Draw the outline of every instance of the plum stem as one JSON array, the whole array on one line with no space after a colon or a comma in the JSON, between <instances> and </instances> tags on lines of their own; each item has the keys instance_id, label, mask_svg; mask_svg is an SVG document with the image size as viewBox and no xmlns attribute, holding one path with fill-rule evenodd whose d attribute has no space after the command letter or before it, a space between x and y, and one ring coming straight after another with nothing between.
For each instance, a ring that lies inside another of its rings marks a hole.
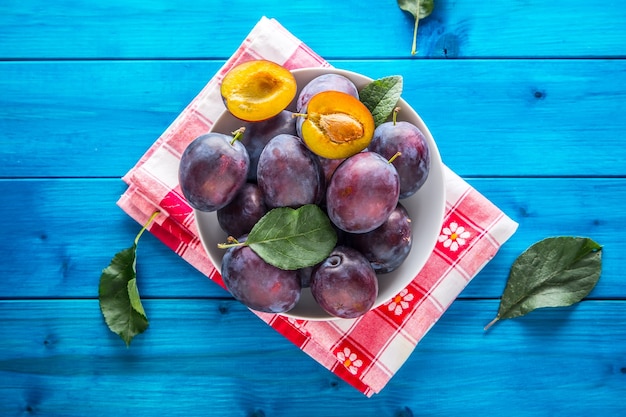
<instances>
[{"instance_id":1,"label":"plum stem","mask_svg":"<svg viewBox=\"0 0 626 417\"><path fill-rule=\"evenodd\" d=\"M236 141L241 140L242 137L246 129L245 127L240 127L240 128L230 133L233 135L233 138L230 143L232 146L235 142Z\"/></svg>"},{"instance_id":2,"label":"plum stem","mask_svg":"<svg viewBox=\"0 0 626 417\"><path fill-rule=\"evenodd\" d=\"M300 117L304 117L306 119L308 116L308 114L304 113L293 113L292 116L292 118Z\"/></svg>"},{"instance_id":3,"label":"plum stem","mask_svg":"<svg viewBox=\"0 0 626 417\"><path fill-rule=\"evenodd\" d=\"M401 156L401 151L400 153L399 151L395 153L388 161L389 164L393 163L393 162L397 157Z\"/></svg>"},{"instance_id":4,"label":"plum stem","mask_svg":"<svg viewBox=\"0 0 626 417\"><path fill-rule=\"evenodd\" d=\"M400 111L402 109L398 106L394 108L392 116L393 125L395 126L397 122L397 115Z\"/></svg>"}]
</instances>

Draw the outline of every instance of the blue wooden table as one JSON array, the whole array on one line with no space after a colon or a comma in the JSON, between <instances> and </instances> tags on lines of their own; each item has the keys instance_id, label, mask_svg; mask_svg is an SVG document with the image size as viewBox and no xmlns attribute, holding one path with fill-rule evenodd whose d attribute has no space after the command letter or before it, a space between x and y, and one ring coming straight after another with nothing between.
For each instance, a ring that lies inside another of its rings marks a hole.
<instances>
[{"instance_id":1,"label":"blue wooden table","mask_svg":"<svg viewBox=\"0 0 626 417\"><path fill-rule=\"evenodd\" d=\"M417 56L410 56L412 21L393 1L234 1L113 0L100 2L4 0L0 4L0 191L4 201L0 210L0 416L88 416L461 416L490 415L533 416L624 415L626 411L626 281L623 270L626 187L626 7L620 0L592 4L581 0L482 2L437 0L434 13L420 23ZM301 352L153 237L145 234L139 247L138 282L151 327L128 347L105 326L97 302L98 277L115 252L131 245L139 226L114 204L126 187L120 179L221 66L263 14L277 20L335 66L375 78L397 73L405 77L404 98L418 110L437 140L444 162L520 224L518 231L462 293L381 393L368 399ZM533 242L554 235L589 236L603 245L603 273L593 292L574 307L537 310L522 318L504 321L485 333L482 328L493 318L513 260Z\"/></svg>"}]
</instances>

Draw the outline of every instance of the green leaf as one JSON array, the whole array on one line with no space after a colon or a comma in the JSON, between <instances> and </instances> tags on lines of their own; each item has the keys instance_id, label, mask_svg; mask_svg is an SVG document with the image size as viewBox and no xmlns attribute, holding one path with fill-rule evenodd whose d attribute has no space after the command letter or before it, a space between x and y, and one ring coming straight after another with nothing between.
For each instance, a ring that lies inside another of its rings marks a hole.
<instances>
[{"instance_id":1,"label":"green leaf","mask_svg":"<svg viewBox=\"0 0 626 417\"><path fill-rule=\"evenodd\" d=\"M132 246L115 254L109 265L102 272L99 284L99 303L102 314L109 329L120 336L128 347L133 338L147 329L149 323L139 295L136 279L136 255L138 240L151 222L159 212L157 211L150 218L146 224L137 235Z\"/></svg>"},{"instance_id":2,"label":"green leaf","mask_svg":"<svg viewBox=\"0 0 626 417\"><path fill-rule=\"evenodd\" d=\"M296 209L285 207L274 208L258 221L249 234L244 244L250 246L263 260L272 265L285 270L293 270L315 265L325 259L336 245L337 235L327 216L317 205L309 204Z\"/></svg>"},{"instance_id":3,"label":"green leaf","mask_svg":"<svg viewBox=\"0 0 626 417\"><path fill-rule=\"evenodd\" d=\"M101 311L110 330L117 334L129 345L134 336L144 331L148 326L148 321L140 301L136 286L135 258L136 250L136 244L131 247L123 250L115 255L108 267L103 270L100 278L99 299Z\"/></svg>"},{"instance_id":4,"label":"green leaf","mask_svg":"<svg viewBox=\"0 0 626 417\"><path fill-rule=\"evenodd\" d=\"M403 90L403 80L402 76L397 75L386 77L373 81L367 85L360 91L359 96L360 101L368 108L374 117L375 125L378 126L386 121L395 108Z\"/></svg>"},{"instance_id":5,"label":"green leaf","mask_svg":"<svg viewBox=\"0 0 626 417\"><path fill-rule=\"evenodd\" d=\"M418 19L422 19L430 15L434 9L434 0L397 0L397 4L402 10L410 13L413 17Z\"/></svg>"},{"instance_id":6,"label":"green leaf","mask_svg":"<svg viewBox=\"0 0 626 417\"><path fill-rule=\"evenodd\" d=\"M569 306L582 300L595 286L600 276L601 270L601 252L602 246L589 238L564 236L544 239L534 244L518 257L512 266L506 286L501 298L499 309L496 318L486 326L485 330L499 320L522 316L538 308L551 307Z\"/></svg>"},{"instance_id":7,"label":"green leaf","mask_svg":"<svg viewBox=\"0 0 626 417\"><path fill-rule=\"evenodd\" d=\"M424 18L430 15L434 9L434 0L397 0L397 3L401 10L405 11L409 13L413 16L414 20L414 27L413 40L411 54L414 55L417 53L416 42L417 35L418 25L419 20Z\"/></svg>"},{"instance_id":8,"label":"green leaf","mask_svg":"<svg viewBox=\"0 0 626 417\"><path fill-rule=\"evenodd\" d=\"M145 318L146 316L139 294L137 286L137 281L135 277L128 282L127 287L130 303L133 310L141 314Z\"/></svg>"}]
</instances>

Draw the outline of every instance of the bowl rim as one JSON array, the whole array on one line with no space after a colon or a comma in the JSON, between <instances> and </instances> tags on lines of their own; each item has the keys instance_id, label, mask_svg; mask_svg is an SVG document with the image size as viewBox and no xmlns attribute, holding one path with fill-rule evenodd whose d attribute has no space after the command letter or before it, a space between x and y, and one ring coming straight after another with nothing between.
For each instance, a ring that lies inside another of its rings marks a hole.
<instances>
[{"instance_id":1,"label":"bowl rim","mask_svg":"<svg viewBox=\"0 0 626 417\"><path fill-rule=\"evenodd\" d=\"M421 253L427 253L427 256L422 256L414 270L385 290L383 298L380 292L370 312L392 299L412 282L423 268L435 247L444 217L446 196L444 172L444 167L438 147L428 127L417 112L401 97L397 104L402 110L398 116L398 120L415 119L416 123L426 138L429 147L431 163L429 174L425 186L435 187L439 198L431 202L436 220L437 233L431 233L427 242L420 238L420 244L423 248ZM202 246L217 272L221 274L221 257L215 256L209 248L210 243L208 237L213 233L226 234L216 225L217 217L215 212L204 212L193 209L194 216ZM359 90L374 79L353 71L331 67L294 68L291 71L297 79L311 79L323 74L332 73L344 76L353 81ZM343 320L327 313L318 306L316 314L303 314L298 307L305 303L311 304L312 295L309 288L303 288L300 300L292 310L282 313L270 313L284 316L291 319L314 321L328 321ZM237 120L225 109L210 127L211 133L225 121L233 123L247 123ZM296 95L287 109L294 109L298 95L306 83L299 83ZM417 198L424 185L419 191L408 199ZM416 240L414 235L412 253L415 249Z\"/></svg>"}]
</instances>

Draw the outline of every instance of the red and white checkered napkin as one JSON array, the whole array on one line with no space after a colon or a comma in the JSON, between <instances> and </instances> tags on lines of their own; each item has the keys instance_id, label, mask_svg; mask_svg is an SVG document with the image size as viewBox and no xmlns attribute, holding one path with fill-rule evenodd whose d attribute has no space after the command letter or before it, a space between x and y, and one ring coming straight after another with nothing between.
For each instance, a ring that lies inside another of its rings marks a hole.
<instances>
[{"instance_id":1,"label":"red and white checkered napkin","mask_svg":"<svg viewBox=\"0 0 626 417\"><path fill-rule=\"evenodd\" d=\"M500 247L516 230L517 224L450 170L445 168L447 198L446 213L438 242L426 265L409 286L380 307L355 320L340 320L325 322L295 320L279 315L256 313L259 317L317 361L367 396L379 393L412 352L416 345L481 268L494 256ZM211 279L224 287L221 276L208 258L200 242L192 210L182 196L177 177L180 156L189 142L209 130L224 108L219 91L220 80L233 65L251 59L266 59L274 61L290 69L305 67L322 67L330 65L274 20L263 17L245 39L235 53L150 148L124 178L129 187L118 202L119 206L139 223L144 225L155 210L162 211L149 230L179 255Z\"/></svg>"}]
</instances>

